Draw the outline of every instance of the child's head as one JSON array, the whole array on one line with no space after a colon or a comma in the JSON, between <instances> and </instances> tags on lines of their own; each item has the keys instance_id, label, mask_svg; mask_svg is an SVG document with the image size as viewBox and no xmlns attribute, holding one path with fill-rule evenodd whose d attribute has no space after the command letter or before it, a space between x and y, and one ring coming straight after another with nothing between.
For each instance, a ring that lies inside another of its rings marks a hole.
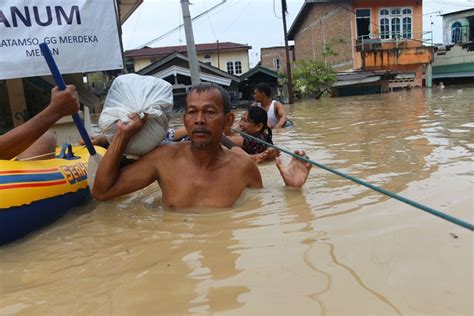
<instances>
[{"instance_id":1,"label":"child's head","mask_svg":"<svg viewBox=\"0 0 474 316\"><path fill-rule=\"evenodd\" d=\"M268 121L267 112L263 108L256 106L250 106L247 111L244 112L240 121L239 124L240 129L251 135L259 135L264 132L267 128L267 119Z\"/></svg>"}]
</instances>

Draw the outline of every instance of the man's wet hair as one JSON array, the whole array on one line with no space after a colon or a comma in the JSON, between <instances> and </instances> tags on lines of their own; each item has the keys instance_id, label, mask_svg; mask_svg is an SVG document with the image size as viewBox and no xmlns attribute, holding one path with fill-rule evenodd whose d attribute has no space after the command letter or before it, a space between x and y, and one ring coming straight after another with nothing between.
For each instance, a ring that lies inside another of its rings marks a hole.
<instances>
[{"instance_id":1,"label":"man's wet hair","mask_svg":"<svg viewBox=\"0 0 474 316\"><path fill-rule=\"evenodd\" d=\"M260 83L255 86L256 91L257 90L263 93L269 97L271 97L272 91L271 86L266 83Z\"/></svg>"},{"instance_id":2,"label":"man's wet hair","mask_svg":"<svg viewBox=\"0 0 474 316\"><path fill-rule=\"evenodd\" d=\"M231 110L231 101L229 93L223 88L217 84L205 82L204 83L200 83L192 87L188 92L187 96L195 92L195 93L200 94L204 92L208 92L213 90L217 90L220 94L223 105L223 108L224 114L228 114Z\"/></svg>"}]
</instances>

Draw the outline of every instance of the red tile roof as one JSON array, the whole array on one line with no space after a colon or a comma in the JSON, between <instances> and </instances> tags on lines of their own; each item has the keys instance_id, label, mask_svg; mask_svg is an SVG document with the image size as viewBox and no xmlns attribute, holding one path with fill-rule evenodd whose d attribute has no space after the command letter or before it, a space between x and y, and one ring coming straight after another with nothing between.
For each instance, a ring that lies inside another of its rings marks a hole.
<instances>
[{"instance_id":1,"label":"red tile roof","mask_svg":"<svg viewBox=\"0 0 474 316\"><path fill-rule=\"evenodd\" d=\"M187 53L187 48L185 44L180 46L173 46L150 48L151 47L140 48L142 49L129 50L125 52L125 57L129 58L138 57L149 57L159 55L167 55L175 52L182 53ZM218 43L210 43L196 44L196 52L210 52L220 50L218 51L239 50L245 49L247 50L252 48L251 46L230 42L222 42Z\"/></svg>"}]
</instances>

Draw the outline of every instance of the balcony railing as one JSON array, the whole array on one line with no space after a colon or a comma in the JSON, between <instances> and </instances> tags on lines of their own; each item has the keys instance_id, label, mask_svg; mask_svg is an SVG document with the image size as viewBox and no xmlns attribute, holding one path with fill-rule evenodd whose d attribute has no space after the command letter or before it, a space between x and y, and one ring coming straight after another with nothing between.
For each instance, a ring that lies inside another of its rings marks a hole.
<instances>
[{"instance_id":1,"label":"balcony railing","mask_svg":"<svg viewBox=\"0 0 474 316\"><path fill-rule=\"evenodd\" d=\"M382 44L389 43L394 43L396 48L408 42L419 42L421 46L425 45L432 46L432 33L430 32L412 33L412 32L404 34L400 32L390 32L386 33L374 33L357 37L355 47L357 52L366 51L376 50L382 48Z\"/></svg>"},{"instance_id":2,"label":"balcony railing","mask_svg":"<svg viewBox=\"0 0 474 316\"><path fill-rule=\"evenodd\" d=\"M432 63L433 54L431 32L421 32L417 34L412 33L412 38L403 38L401 34L397 34L390 39L381 38L381 34L377 33L359 37L356 40L355 49L359 54L355 54L355 65L363 70L370 69L387 69L387 67L427 64Z\"/></svg>"}]
</instances>

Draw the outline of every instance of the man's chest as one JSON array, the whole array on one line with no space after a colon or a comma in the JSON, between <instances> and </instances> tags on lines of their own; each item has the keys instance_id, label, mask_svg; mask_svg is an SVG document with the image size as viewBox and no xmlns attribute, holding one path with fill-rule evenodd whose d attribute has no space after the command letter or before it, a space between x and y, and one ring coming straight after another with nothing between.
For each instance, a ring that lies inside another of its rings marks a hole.
<instances>
[{"instance_id":1,"label":"man's chest","mask_svg":"<svg viewBox=\"0 0 474 316\"><path fill-rule=\"evenodd\" d=\"M183 168L183 169L175 171L174 175L168 174L159 181L164 194L164 199L166 204L171 204L177 207L210 206L217 207L226 207L231 206L245 188L247 184L242 176L235 172L228 170L221 170L221 172L205 172Z\"/></svg>"}]
</instances>

